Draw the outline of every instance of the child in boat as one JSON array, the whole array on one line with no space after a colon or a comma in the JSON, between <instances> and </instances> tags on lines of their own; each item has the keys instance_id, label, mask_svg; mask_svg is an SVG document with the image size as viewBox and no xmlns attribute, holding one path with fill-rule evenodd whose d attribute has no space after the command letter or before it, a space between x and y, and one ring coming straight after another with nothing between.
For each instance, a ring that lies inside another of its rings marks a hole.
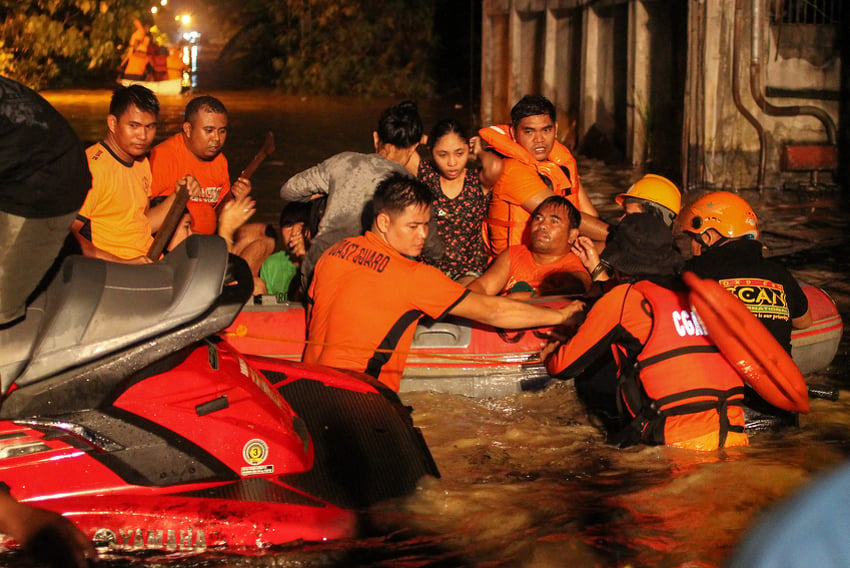
<instances>
[{"instance_id":1,"label":"child in boat","mask_svg":"<svg viewBox=\"0 0 850 568\"><path fill-rule=\"evenodd\" d=\"M317 200L308 203L298 202L291 202L282 208L279 222L281 241L281 250L270 255L263 263L259 273L260 277L265 284L266 293L280 296L284 300L298 300L303 294L301 288L301 280L297 276L300 265L308 249L315 230L311 224L311 218L315 218L314 211Z\"/></svg>"},{"instance_id":2,"label":"child in boat","mask_svg":"<svg viewBox=\"0 0 850 568\"><path fill-rule=\"evenodd\" d=\"M479 137L469 138L461 124L454 120L448 119L437 122L428 139L431 160L420 160L418 154L414 155L407 167L427 186L434 196L432 214L435 218L437 231L444 247L442 256L425 255L423 260L439 269L453 279L465 284L480 276L487 267L489 256L482 231L489 203L490 189L501 173L501 159L495 154L485 151ZM468 166L470 153L481 163L481 170Z\"/></svg>"}]
</instances>

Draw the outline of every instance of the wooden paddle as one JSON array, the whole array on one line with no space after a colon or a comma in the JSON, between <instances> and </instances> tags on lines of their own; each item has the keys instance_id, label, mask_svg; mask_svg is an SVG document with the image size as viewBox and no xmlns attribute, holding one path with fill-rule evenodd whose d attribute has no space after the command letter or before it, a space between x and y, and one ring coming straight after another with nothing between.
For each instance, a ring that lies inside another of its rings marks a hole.
<instances>
[{"instance_id":1,"label":"wooden paddle","mask_svg":"<svg viewBox=\"0 0 850 568\"><path fill-rule=\"evenodd\" d=\"M161 225L147 254L148 258L154 261L158 260L174 233L177 227L189 200L189 194L185 183L183 182L175 192L175 198Z\"/></svg>"},{"instance_id":2,"label":"wooden paddle","mask_svg":"<svg viewBox=\"0 0 850 568\"><path fill-rule=\"evenodd\" d=\"M250 179L266 157L275 151L273 132L267 131L263 145L245 169L241 172L239 177Z\"/></svg>"}]
</instances>

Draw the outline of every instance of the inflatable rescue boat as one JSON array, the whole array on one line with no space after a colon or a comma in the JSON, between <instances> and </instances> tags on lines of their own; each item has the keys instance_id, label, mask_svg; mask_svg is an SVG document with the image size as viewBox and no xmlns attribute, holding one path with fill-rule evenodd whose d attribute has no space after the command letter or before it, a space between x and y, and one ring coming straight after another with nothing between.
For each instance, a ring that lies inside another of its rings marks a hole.
<instances>
[{"instance_id":1,"label":"inflatable rescue boat","mask_svg":"<svg viewBox=\"0 0 850 568\"><path fill-rule=\"evenodd\" d=\"M546 385L550 379L537 354L548 339L552 328L507 331L474 323L449 318L441 322L422 321L417 327L400 388L401 392L430 390L482 398L502 396L526 390L534 390ZM224 331L223 336L241 352L296 361L300 359L305 343L305 316L302 304L277 301L276 297L266 295L255 297L240 313L233 324ZM843 332L843 322L834 301L821 289L806 285L802 287L807 296L814 321L813 326L804 330L795 330L792 335L792 358L803 374L813 373L828 366L836 354ZM553 298L532 300L550 305L562 305L566 298Z\"/></svg>"}]
</instances>

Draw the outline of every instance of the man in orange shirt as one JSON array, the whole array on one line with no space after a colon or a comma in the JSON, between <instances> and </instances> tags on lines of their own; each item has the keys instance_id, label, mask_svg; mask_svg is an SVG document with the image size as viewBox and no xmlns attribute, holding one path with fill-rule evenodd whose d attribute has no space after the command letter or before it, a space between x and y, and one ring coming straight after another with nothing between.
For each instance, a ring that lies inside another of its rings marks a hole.
<instances>
[{"instance_id":1,"label":"man in orange shirt","mask_svg":"<svg viewBox=\"0 0 850 568\"><path fill-rule=\"evenodd\" d=\"M216 234L217 209L230 192L237 197L250 194L251 188L250 179L238 178L231 188L227 159L222 153L228 131L228 117L226 108L219 100L211 96L201 96L193 99L186 105L182 130L152 149L150 158L153 177L151 192L152 196L169 195L175 190L175 182L188 174L197 179L203 190L189 201L188 207L192 217L192 229L193 233Z\"/></svg>"},{"instance_id":2,"label":"man in orange shirt","mask_svg":"<svg viewBox=\"0 0 850 568\"><path fill-rule=\"evenodd\" d=\"M583 304L577 301L558 310L471 292L433 267L414 261L424 246L431 214L432 193L422 183L403 174L392 174L378 185L373 200L374 218L370 229L362 236L346 238L327 249L318 261L309 290L313 305L308 318L308 341L303 361L368 373L397 392L417 322L424 314L437 319L449 314L508 329L560 325L581 312Z\"/></svg>"},{"instance_id":3,"label":"man in orange shirt","mask_svg":"<svg viewBox=\"0 0 850 568\"><path fill-rule=\"evenodd\" d=\"M80 244L83 255L112 261L137 264L150 262L146 255L153 241L152 234L158 230L174 200L172 195L155 207L150 207L151 170L146 155L155 136L159 109L159 103L154 93L145 87L134 85L115 89L110 103L106 138L86 150L92 181L91 188L70 229ZM191 175L175 180L175 184L185 184L191 197L200 194L200 185Z\"/></svg>"},{"instance_id":4,"label":"man in orange shirt","mask_svg":"<svg viewBox=\"0 0 850 568\"><path fill-rule=\"evenodd\" d=\"M515 298L558 293L586 293L591 283L590 276L579 258L570 251L579 233L578 227L581 217L575 206L562 196L554 195L545 199L532 213L530 224L530 245L514 245L499 254L487 270L467 286L471 290L489 295L508 294Z\"/></svg>"},{"instance_id":5,"label":"man in orange shirt","mask_svg":"<svg viewBox=\"0 0 850 568\"><path fill-rule=\"evenodd\" d=\"M580 232L596 241L604 241L608 231L608 225L600 220L579 179L575 159L567 148L556 141L557 127L555 106L543 96L526 95L511 109L511 126L493 126L479 130L481 137L498 153L504 157L502 174L493 187L488 218L490 245L495 256L511 245L527 243L527 227L530 214L543 200L552 195L566 196L581 212Z\"/></svg>"}]
</instances>

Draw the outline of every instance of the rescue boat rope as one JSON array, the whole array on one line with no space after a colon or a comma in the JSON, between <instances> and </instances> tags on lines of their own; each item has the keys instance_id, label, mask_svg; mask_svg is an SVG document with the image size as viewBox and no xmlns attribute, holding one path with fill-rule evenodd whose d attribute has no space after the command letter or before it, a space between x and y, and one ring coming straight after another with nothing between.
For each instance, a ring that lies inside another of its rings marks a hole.
<instances>
[{"instance_id":1,"label":"rescue boat rope","mask_svg":"<svg viewBox=\"0 0 850 568\"><path fill-rule=\"evenodd\" d=\"M239 325L236 331L224 331L219 334L224 338L228 336L286 343L294 343L306 345L317 345L326 347L330 346L379 353L388 353L419 357L425 359L439 359L457 362L466 362L495 367L514 363L529 364L543 363L538 354L529 354L528 359L516 360L517 353L497 353L477 356L471 355L460 355L429 353L424 353L419 351L391 349L373 348L351 344L347 344L327 342L320 342L308 340L288 338L279 336L257 335L244 332ZM508 356L512 359L493 359L501 356Z\"/></svg>"}]
</instances>

